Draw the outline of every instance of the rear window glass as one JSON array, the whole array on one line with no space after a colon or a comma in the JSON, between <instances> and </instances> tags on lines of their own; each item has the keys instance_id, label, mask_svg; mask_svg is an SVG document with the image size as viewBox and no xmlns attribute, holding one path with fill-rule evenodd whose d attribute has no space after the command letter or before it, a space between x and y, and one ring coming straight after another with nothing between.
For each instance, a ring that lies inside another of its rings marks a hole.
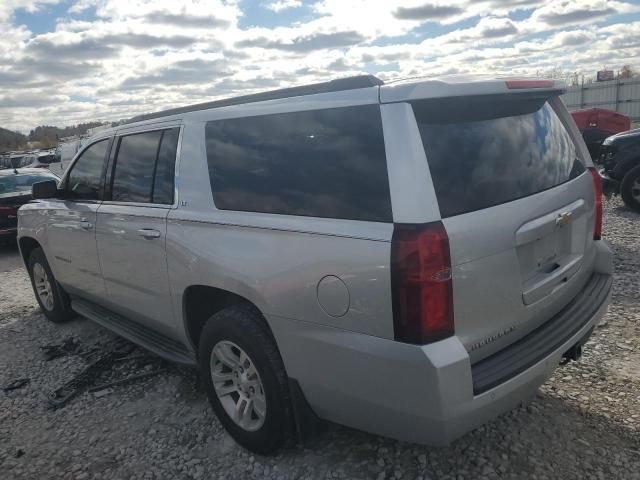
<instances>
[{"instance_id":1,"label":"rear window glass","mask_svg":"<svg viewBox=\"0 0 640 480\"><path fill-rule=\"evenodd\" d=\"M220 209L330 218L388 222L392 220L385 152L379 105L360 106L288 113L212 121L206 124L206 147L210 179L216 207Z\"/></svg>"},{"instance_id":2,"label":"rear window glass","mask_svg":"<svg viewBox=\"0 0 640 480\"><path fill-rule=\"evenodd\" d=\"M504 203L555 187L576 177L586 170L577 157L575 145L551 106L543 100L536 99L513 101L494 98L490 100L449 100L448 104L442 100L417 102L413 105L442 216L447 217L478 210Z\"/></svg>"}]
</instances>

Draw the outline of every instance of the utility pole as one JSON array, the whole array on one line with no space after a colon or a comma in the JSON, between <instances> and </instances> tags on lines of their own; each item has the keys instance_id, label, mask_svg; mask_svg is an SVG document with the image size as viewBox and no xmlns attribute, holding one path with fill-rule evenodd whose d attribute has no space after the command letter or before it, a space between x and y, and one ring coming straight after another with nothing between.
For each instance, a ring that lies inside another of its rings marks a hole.
<instances>
[{"instance_id":1,"label":"utility pole","mask_svg":"<svg viewBox=\"0 0 640 480\"><path fill-rule=\"evenodd\" d=\"M615 101L615 112L618 112L619 110L619 101L620 81L620 73L619 71L617 78L616 84Z\"/></svg>"}]
</instances>

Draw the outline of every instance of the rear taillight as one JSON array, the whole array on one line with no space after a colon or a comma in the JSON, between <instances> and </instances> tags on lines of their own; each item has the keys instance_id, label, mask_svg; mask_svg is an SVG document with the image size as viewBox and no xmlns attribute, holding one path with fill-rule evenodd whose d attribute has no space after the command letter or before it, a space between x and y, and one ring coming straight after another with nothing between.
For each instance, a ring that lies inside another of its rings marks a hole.
<instances>
[{"instance_id":1,"label":"rear taillight","mask_svg":"<svg viewBox=\"0 0 640 480\"><path fill-rule=\"evenodd\" d=\"M0 206L0 214L7 215L16 215L18 207L12 206Z\"/></svg>"},{"instance_id":2,"label":"rear taillight","mask_svg":"<svg viewBox=\"0 0 640 480\"><path fill-rule=\"evenodd\" d=\"M391 249L391 269L393 309L395 338L400 341L417 344L433 342L450 336L454 334L452 280L448 235L441 221L427 224L395 224Z\"/></svg>"},{"instance_id":3,"label":"rear taillight","mask_svg":"<svg viewBox=\"0 0 640 480\"><path fill-rule=\"evenodd\" d=\"M602 181L599 172L594 168L590 166L589 170L593 179L594 186L595 200L595 211L594 238L596 240L600 240L602 233L603 210L602 201Z\"/></svg>"}]
</instances>

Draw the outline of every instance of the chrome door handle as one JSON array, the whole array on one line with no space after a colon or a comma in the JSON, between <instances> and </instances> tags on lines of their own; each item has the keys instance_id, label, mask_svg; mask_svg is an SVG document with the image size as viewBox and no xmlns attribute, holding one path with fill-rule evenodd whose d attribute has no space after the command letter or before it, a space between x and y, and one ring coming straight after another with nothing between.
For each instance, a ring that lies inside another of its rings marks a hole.
<instances>
[{"instance_id":1,"label":"chrome door handle","mask_svg":"<svg viewBox=\"0 0 640 480\"><path fill-rule=\"evenodd\" d=\"M138 234L143 237L147 239L151 239L160 238L161 234L160 231L153 229L148 229L144 228L138 230Z\"/></svg>"},{"instance_id":2,"label":"chrome door handle","mask_svg":"<svg viewBox=\"0 0 640 480\"><path fill-rule=\"evenodd\" d=\"M89 230L93 228L94 225L92 223L85 220L81 220L80 223L80 227L85 230Z\"/></svg>"}]
</instances>

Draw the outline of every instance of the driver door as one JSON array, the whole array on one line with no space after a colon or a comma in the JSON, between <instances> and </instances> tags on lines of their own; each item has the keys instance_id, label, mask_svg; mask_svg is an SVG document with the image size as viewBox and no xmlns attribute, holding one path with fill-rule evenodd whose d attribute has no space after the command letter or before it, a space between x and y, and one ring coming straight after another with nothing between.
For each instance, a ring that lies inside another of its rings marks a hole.
<instances>
[{"instance_id":1,"label":"driver door","mask_svg":"<svg viewBox=\"0 0 640 480\"><path fill-rule=\"evenodd\" d=\"M111 139L103 139L93 143L84 150L72 165L63 182L61 197L52 202L48 212L47 234L48 256L53 267L56 278L69 292L99 302L105 295L105 288L97 252L95 228L97 217L97 210L102 201L106 159L111 145Z\"/></svg>"}]
</instances>

